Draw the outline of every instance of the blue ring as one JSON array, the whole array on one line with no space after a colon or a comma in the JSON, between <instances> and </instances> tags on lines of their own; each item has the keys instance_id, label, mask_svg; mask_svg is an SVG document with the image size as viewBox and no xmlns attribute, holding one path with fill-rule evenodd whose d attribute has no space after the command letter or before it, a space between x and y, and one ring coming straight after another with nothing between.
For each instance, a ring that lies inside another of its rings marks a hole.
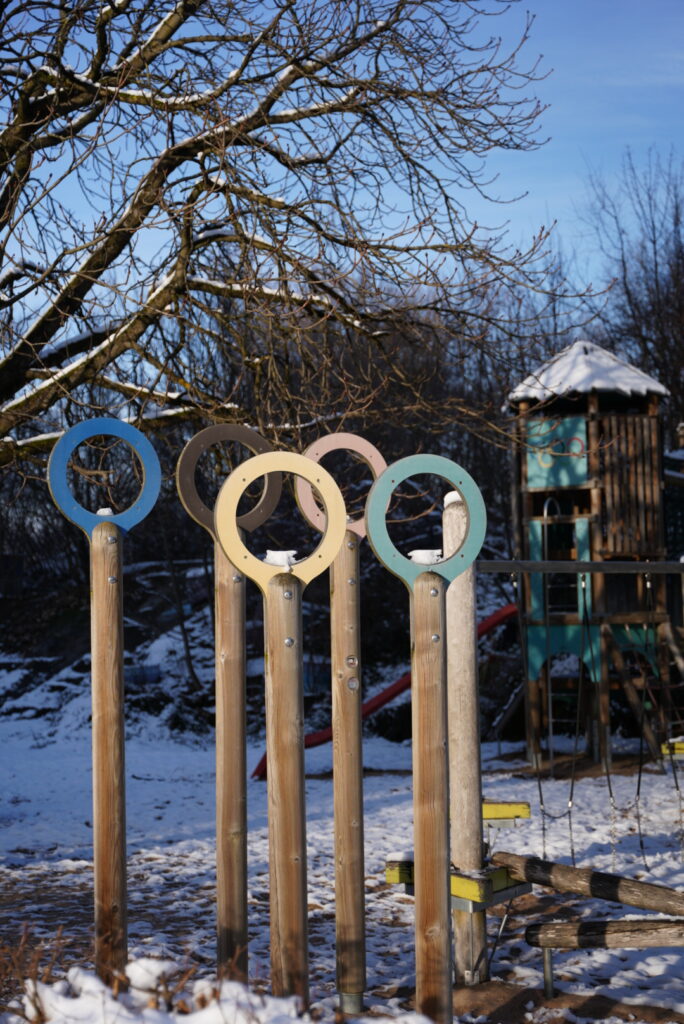
<instances>
[{"instance_id":1,"label":"blue ring","mask_svg":"<svg viewBox=\"0 0 684 1024\"><path fill-rule=\"evenodd\" d=\"M412 589L418 576L426 572L433 572L441 576L449 583L472 565L480 550L486 533L486 509L480 490L471 476L456 463L442 456L426 454L406 457L389 466L375 481L368 496L366 507L366 520L368 540L379 561L390 571L401 579ZM463 497L467 510L467 531L463 542L456 552L444 561L428 566L417 564L399 552L389 537L386 522L386 513L393 491L408 477L420 474L432 474L446 479Z\"/></svg>"},{"instance_id":2,"label":"blue ring","mask_svg":"<svg viewBox=\"0 0 684 1024\"><path fill-rule=\"evenodd\" d=\"M53 500L64 516L83 530L90 538L95 527L105 522L114 523L125 533L143 519L155 505L161 486L161 467L156 453L151 443L140 431L131 425L111 417L97 417L78 424L67 431L54 446L48 463L47 480ZM75 449L87 439L98 435L106 435L120 438L131 447L140 460L143 471L143 481L141 491L133 504L121 513L103 516L90 512L77 502L68 484L67 472L69 460Z\"/></svg>"}]
</instances>

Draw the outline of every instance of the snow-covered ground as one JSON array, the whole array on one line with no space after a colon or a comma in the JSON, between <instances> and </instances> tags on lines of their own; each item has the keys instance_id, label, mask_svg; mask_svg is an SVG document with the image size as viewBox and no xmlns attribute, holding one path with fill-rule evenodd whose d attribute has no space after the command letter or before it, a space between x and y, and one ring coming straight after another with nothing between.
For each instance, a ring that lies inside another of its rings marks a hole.
<instances>
[{"instance_id":1,"label":"snow-covered ground","mask_svg":"<svg viewBox=\"0 0 684 1024\"><path fill-rule=\"evenodd\" d=\"M143 728L127 744L127 799L129 870L129 941L132 958L160 957L195 970L194 980L211 977L214 952L214 778L212 737L193 745L170 740ZM0 823L0 880L5 908L5 936L26 922L36 936L52 937L60 924L75 949L88 949L92 855L89 730L83 723L85 694L67 709L54 736L46 743L41 720L0 719L0 747L5 768ZM543 855L569 864L573 845L578 866L592 866L684 889L681 806L671 770L665 775L644 772L639 803L640 831L636 811L636 775L612 776L614 807L604 778L584 778L575 785L571 838L567 816L553 819L568 809L569 781L545 781L542 800L549 815L543 822L536 778L521 774L520 748L483 746L484 791L488 798L530 801L533 817L518 828L490 833L492 848ZM411 746L368 737L365 746L365 812L368 960L367 1007L376 1014L401 1015L414 980L413 899L384 882L385 856L394 849L411 846ZM314 1008L325 1020L333 1020L335 998L334 907L331 746L306 751L311 985ZM554 954L557 988L586 994L602 992L619 1001L658 1005L684 1013L684 950L654 949L645 951L601 950ZM249 781L250 975L257 984L268 980L268 855L265 783ZM513 908L492 960L493 975L524 985L542 987L542 954L526 945L521 932L531 919L529 903ZM90 1020L84 999L105 1000L95 981L79 967L68 991L64 981L44 997L61 1002L57 1016ZM263 1019L294 1015L293 1005L262 1002L263 1014L238 1003L235 987L226 991L233 1016ZM628 907L572 898L573 908L581 916L636 916ZM257 763L263 748L254 744L249 751L250 768ZM492 941L501 921L492 913L490 924ZM133 1000L122 1019L135 1011Z\"/></svg>"}]
</instances>

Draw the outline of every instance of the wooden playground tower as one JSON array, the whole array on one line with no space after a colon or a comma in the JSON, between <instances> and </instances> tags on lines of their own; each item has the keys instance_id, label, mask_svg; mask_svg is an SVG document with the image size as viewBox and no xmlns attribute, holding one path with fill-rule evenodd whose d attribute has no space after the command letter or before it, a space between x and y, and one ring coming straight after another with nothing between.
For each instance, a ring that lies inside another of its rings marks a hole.
<instances>
[{"instance_id":1,"label":"wooden playground tower","mask_svg":"<svg viewBox=\"0 0 684 1024\"><path fill-rule=\"evenodd\" d=\"M659 407L668 390L657 381L590 342L578 341L550 360L511 392L508 401L517 414L513 480L513 500L516 558L533 561L603 562L658 561L666 558L662 498L663 475ZM565 718L565 731L573 731L581 718L594 757L606 766L610 763L610 689L621 690L636 718L645 743L655 757L660 757L661 742L669 736L676 713L671 696L666 638L671 641L664 575L566 572L526 573L521 595L524 638L526 733L529 760L540 765L544 738L548 760L553 761L553 730ZM584 668L581 672L555 673L549 667L560 654L575 655Z\"/></svg>"}]
</instances>

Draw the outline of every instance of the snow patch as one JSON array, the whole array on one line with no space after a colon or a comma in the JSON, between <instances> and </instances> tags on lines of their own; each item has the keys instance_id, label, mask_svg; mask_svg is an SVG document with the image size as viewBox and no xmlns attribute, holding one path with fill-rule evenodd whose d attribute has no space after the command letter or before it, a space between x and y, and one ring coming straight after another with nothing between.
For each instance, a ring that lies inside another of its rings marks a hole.
<instances>
[{"instance_id":1,"label":"snow patch","mask_svg":"<svg viewBox=\"0 0 684 1024\"><path fill-rule=\"evenodd\" d=\"M180 968L175 961L170 960L147 958L141 958L129 963L125 969L125 973L133 989L144 992L153 992L157 990L161 983L180 974Z\"/></svg>"}]
</instances>

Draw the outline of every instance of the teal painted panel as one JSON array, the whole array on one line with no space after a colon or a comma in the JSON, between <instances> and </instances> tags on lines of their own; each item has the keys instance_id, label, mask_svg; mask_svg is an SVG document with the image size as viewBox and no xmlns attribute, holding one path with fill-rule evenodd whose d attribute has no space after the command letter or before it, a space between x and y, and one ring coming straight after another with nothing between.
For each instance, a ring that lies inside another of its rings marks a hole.
<instances>
[{"instance_id":1,"label":"teal painted panel","mask_svg":"<svg viewBox=\"0 0 684 1024\"><path fill-rule=\"evenodd\" d=\"M577 559L581 561L590 561L590 544L589 519L581 518L575 521L574 527L575 541L574 545L577 552ZM545 613L543 575L535 572L530 577L531 605L531 617L536 619L543 618ZM540 520L534 520L529 523L529 558L534 561L541 561L544 557L544 523ZM581 600L581 582L579 574L577 580L578 604L577 612L580 616L583 612ZM586 596L587 610L591 615L591 586L587 576ZM569 560L568 569L571 573L573 563Z\"/></svg>"},{"instance_id":2,"label":"teal painted panel","mask_svg":"<svg viewBox=\"0 0 684 1024\"><path fill-rule=\"evenodd\" d=\"M600 678L600 635L598 626L566 625L551 625L548 630L543 626L529 626L527 632L528 676L532 679L538 679L547 658L562 653L571 653L584 661L589 677L597 684ZM590 524L588 518L579 518L574 523L575 546L578 561L590 561ZM531 607L531 617L538 619L545 618L543 574L536 573L530 575ZM543 521L536 520L529 523L530 560L543 560ZM578 573L577 580L578 608L577 613L581 619L583 612L581 578ZM591 584L587 573L586 599L587 613L591 616ZM572 570L573 562L568 560L568 570Z\"/></svg>"},{"instance_id":3,"label":"teal painted panel","mask_svg":"<svg viewBox=\"0 0 684 1024\"><path fill-rule=\"evenodd\" d=\"M535 573L530 575L531 618L536 619L543 618L545 613L543 578L541 574ZM543 533L541 521L536 520L529 523L529 539L530 561L543 561Z\"/></svg>"},{"instance_id":4,"label":"teal painted panel","mask_svg":"<svg viewBox=\"0 0 684 1024\"><path fill-rule=\"evenodd\" d=\"M527 442L530 447L527 453L527 484L531 487L570 487L586 482L588 474L586 420L583 416L573 416L560 419L529 419L527 427Z\"/></svg>"},{"instance_id":5,"label":"teal painted panel","mask_svg":"<svg viewBox=\"0 0 684 1024\"><path fill-rule=\"evenodd\" d=\"M576 520L574 528L575 532L575 544L578 561L590 561L590 528L589 520L585 518ZM592 612L592 591L590 574L585 574L586 586L584 592L587 612L590 616ZM579 574L577 580L578 606L578 615L583 616L583 605L581 577Z\"/></svg>"},{"instance_id":6,"label":"teal painted panel","mask_svg":"<svg viewBox=\"0 0 684 1024\"><path fill-rule=\"evenodd\" d=\"M600 681L600 635L598 626L591 626L583 631L581 625L551 625L548 630L542 626L528 626L527 633L528 679L538 680L547 659L561 653L569 653L575 655L584 662L588 675L595 684Z\"/></svg>"}]
</instances>

